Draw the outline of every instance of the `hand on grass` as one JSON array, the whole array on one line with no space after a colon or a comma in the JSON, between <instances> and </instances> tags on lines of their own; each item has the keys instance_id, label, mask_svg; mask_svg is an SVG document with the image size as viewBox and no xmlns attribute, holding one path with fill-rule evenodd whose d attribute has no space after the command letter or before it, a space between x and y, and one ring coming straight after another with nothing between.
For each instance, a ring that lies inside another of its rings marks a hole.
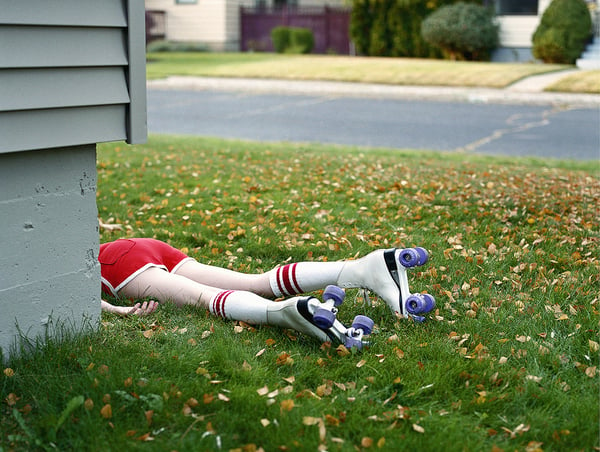
<instances>
[{"instance_id":1,"label":"hand on grass","mask_svg":"<svg viewBox=\"0 0 600 452\"><path fill-rule=\"evenodd\" d=\"M124 315L132 315L143 316L148 315L155 311L159 304L159 303L153 300L148 301L144 301L143 303L136 303L133 307L129 308L129 311Z\"/></svg>"},{"instance_id":2,"label":"hand on grass","mask_svg":"<svg viewBox=\"0 0 600 452\"><path fill-rule=\"evenodd\" d=\"M138 302L132 307L119 306L115 306L103 300L101 302L102 309L108 312L111 312L123 316L127 316L131 315L142 316L148 315L155 311L159 304L159 303L153 300L143 302L143 303Z\"/></svg>"}]
</instances>

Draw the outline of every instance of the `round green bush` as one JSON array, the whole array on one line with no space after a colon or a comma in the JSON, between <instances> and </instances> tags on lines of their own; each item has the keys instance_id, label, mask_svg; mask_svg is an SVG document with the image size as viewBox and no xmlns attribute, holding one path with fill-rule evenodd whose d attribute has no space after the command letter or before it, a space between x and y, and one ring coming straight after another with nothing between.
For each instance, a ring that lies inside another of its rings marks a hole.
<instances>
[{"instance_id":1,"label":"round green bush","mask_svg":"<svg viewBox=\"0 0 600 452\"><path fill-rule=\"evenodd\" d=\"M288 53L292 53L307 54L311 52L314 46L314 36L313 31L307 28L291 27L291 38L290 47L285 51Z\"/></svg>"},{"instance_id":2,"label":"round green bush","mask_svg":"<svg viewBox=\"0 0 600 452\"><path fill-rule=\"evenodd\" d=\"M291 35L289 27L279 26L272 29L270 34L274 49L278 53L284 53L286 49L290 46Z\"/></svg>"},{"instance_id":3,"label":"round green bush","mask_svg":"<svg viewBox=\"0 0 600 452\"><path fill-rule=\"evenodd\" d=\"M540 22L533 36L533 47L532 52L534 56L546 63L574 64L585 48L587 41L591 35L592 27L591 17L584 0L553 0L543 14Z\"/></svg>"},{"instance_id":4,"label":"round green bush","mask_svg":"<svg viewBox=\"0 0 600 452\"><path fill-rule=\"evenodd\" d=\"M312 30L305 28L295 27L279 26L271 29L271 37L275 51L279 53L307 54L311 52L314 46L314 36Z\"/></svg>"},{"instance_id":5,"label":"round green bush","mask_svg":"<svg viewBox=\"0 0 600 452\"><path fill-rule=\"evenodd\" d=\"M499 40L499 27L495 22L493 12L489 9L473 3L458 2L458 3L444 6L431 14L421 23L421 33L424 40L430 44L440 48L447 58L455 60L489 60L491 51L497 47Z\"/></svg>"}]
</instances>

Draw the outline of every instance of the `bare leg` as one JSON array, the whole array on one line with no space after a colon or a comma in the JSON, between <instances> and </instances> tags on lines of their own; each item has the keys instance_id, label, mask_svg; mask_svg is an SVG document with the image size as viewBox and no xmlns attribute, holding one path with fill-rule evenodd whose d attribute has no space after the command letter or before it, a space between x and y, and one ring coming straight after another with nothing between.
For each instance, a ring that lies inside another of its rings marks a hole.
<instances>
[{"instance_id":1,"label":"bare leg","mask_svg":"<svg viewBox=\"0 0 600 452\"><path fill-rule=\"evenodd\" d=\"M273 298L274 294L271 288L268 274L248 274L237 272L223 268L203 264L196 261L190 260L181 265L175 272L178 275L185 277L198 283L223 289L248 291L267 298Z\"/></svg>"},{"instance_id":2,"label":"bare leg","mask_svg":"<svg viewBox=\"0 0 600 452\"><path fill-rule=\"evenodd\" d=\"M217 295L222 290L199 283L178 274L174 274L158 268L153 267L146 270L137 276L120 290L119 295L124 297L136 299L149 297L163 302L170 301L179 306L188 305L192 305L207 308L211 299Z\"/></svg>"}]
</instances>

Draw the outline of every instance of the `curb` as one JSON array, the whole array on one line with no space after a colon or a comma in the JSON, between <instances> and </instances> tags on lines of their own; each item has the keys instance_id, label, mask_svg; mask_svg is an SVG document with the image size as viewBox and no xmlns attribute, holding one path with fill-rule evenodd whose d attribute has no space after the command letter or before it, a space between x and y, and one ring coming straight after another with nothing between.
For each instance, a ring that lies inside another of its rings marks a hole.
<instances>
[{"instance_id":1,"label":"curb","mask_svg":"<svg viewBox=\"0 0 600 452\"><path fill-rule=\"evenodd\" d=\"M147 89L164 90L203 90L239 92L301 95L362 97L371 98L387 98L415 100L446 101L475 103L506 104L550 105L588 107L600 107L600 95L543 92L539 84L529 78L516 83L505 89L481 88L406 86L344 82L268 79L248 79L204 77L172 76L165 79L147 81ZM564 76L564 70L559 73L547 74L555 77ZM536 92L531 87L526 89L526 82L531 86L536 86Z\"/></svg>"}]
</instances>

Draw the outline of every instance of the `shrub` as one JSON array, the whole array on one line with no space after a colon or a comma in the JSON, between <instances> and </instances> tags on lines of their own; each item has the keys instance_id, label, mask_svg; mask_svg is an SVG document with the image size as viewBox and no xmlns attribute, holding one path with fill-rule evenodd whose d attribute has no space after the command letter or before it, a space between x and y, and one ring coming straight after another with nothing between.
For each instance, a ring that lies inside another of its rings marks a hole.
<instances>
[{"instance_id":1,"label":"shrub","mask_svg":"<svg viewBox=\"0 0 600 452\"><path fill-rule=\"evenodd\" d=\"M311 52L314 46L314 36L312 30L305 28L291 28L291 43L290 48L286 51L289 53L294 53L307 54Z\"/></svg>"},{"instance_id":2,"label":"shrub","mask_svg":"<svg viewBox=\"0 0 600 452\"><path fill-rule=\"evenodd\" d=\"M421 30L423 38L430 44L440 48L448 58L455 60L489 60L491 51L498 46L499 38L499 26L495 23L493 13L490 9L471 3L460 2L455 4L444 6L427 17L422 23Z\"/></svg>"},{"instance_id":3,"label":"shrub","mask_svg":"<svg viewBox=\"0 0 600 452\"><path fill-rule=\"evenodd\" d=\"M456 3L456 0L352 0L352 7L350 27L350 35L355 45L358 54L373 56L413 57L442 57L441 51L424 40L421 34L421 24L423 20L440 6ZM477 3L481 3L481 0L472 0Z\"/></svg>"},{"instance_id":4,"label":"shrub","mask_svg":"<svg viewBox=\"0 0 600 452\"><path fill-rule=\"evenodd\" d=\"M279 26L271 29L271 37L275 51L278 53L289 53L306 54L311 52L314 46L314 36L312 30L306 28Z\"/></svg>"},{"instance_id":5,"label":"shrub","mask_svg":"<svg viewBox=\"0 0 600 452\"><path fill-rule=\"evenodd\" d=\"M533 55L546 63L573 64L583 51L591 34L592 24L590 15L584 0L553 0L544 13L540 23L533 36Z\"/></svg>"},{"instance_id":6,"label":"shrub","mask_svg":"<svg viewBox=\"0 0 600 452\"><path fill-rule=\"evenodd\" d=\"M274 49L278 53L284 53L290 44L290 28L283 26L279 26L272 29L270 34Z\"/></svg>"}]
</instances>

